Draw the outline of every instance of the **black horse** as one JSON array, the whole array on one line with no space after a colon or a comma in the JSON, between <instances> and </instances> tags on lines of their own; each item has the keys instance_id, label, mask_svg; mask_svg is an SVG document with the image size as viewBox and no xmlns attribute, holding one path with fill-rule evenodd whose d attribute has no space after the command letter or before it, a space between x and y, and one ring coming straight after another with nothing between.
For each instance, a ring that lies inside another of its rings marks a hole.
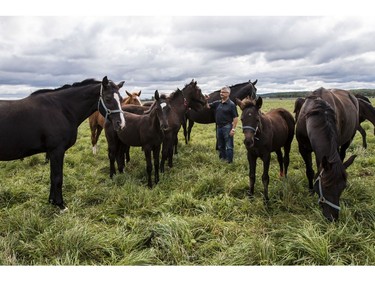
<instances>
[{"instance_id":1,"label":"black horse","mask_svg":"<svg viewBox=\"0 0 375 281\"><path fill-rule=\"evenodd\" d=\"M193 109L188 110L186 114L186 121L182 123L185 139L186 145L190 141L191 131L193 126L195 122L202 124L208 124L215 123L215 114L213 109L208 108L204 108L198 111ZM247 82L238 84L230 86L231 92L229 97L235 104L237 99L241 100L249 96L253 99L255 99L257 90L255 86L258 80L251 82L250 80ZM220 90L216 91L209 94L207 102L211 103L216 100L220 100ZM187 127L188 122L188 129Z\"/></svg>"},{"instance_id":2,"label":"black horse","mask_svg":"<svg viewBox=\"0 0 375 281\"><path fill-rule=\"evenodd\" d=\"M45 89L36 91L24 99L12 101L0 101L0 161L8 161L23 158L34 154L46 152L50 159L50 176L51 184L50 189L49 202L57 206L62 210L66 210L62 194L64 154L66 150L76 143L78 126L98 108L111 122L114 129L118 130L125 126L125 120L121 110L120 103L121 98L118 91L124 82L117 85L105 77L101 82L90 79L71 85L66 85L60 88L47 90Z\"/></svg>"},{"instance_id":3,"label":"black horse","mask_svg":"<svg viewBox=\"0 0 375 281\"><path fill-rule=\"evenodd\" d=\"M347 91L336 89L327 90L322 87L307 96L300 110L296 124L296 135L301 155L304 160L306 167L306 175L308 179L310 192L315 191L319 197L319 203L322 208L323 214L330 221L337 220L339 216L340 205L339 202L340 197L347 184L347 177L346 168L355 160L355 155L351 156L346 162L344 162L346 150L351 142L358 127L359 111L358 100ZM312 166L312 151L315 155L318 172L315 182L313 184L314 172Z\"/></svg>"},{"instance_id":4,"label":"black horse","mask_svg":"<svg viewBox=\"0 0 375 281\"><path fill-rule=\"evenodd\" d=\"M371 101L366 97L360 94L355 94L355 96L358 100L359 106L359 124L357 129L360 133L362 137L363 145L364 148L367 148L366 133L362 126L360 124L366 120L368 120L375 126L375 110L371 103ZM375 132L375 127L374 128L374 134Z\"/></svg>"}]
</instances>

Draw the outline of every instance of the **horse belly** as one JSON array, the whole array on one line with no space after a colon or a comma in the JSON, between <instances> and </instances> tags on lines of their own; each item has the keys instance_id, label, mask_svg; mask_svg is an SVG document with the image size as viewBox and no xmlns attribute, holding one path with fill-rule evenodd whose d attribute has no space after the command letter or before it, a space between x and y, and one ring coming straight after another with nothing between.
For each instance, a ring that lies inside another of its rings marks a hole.
<instances>
[{"instance_id":1,"label":"horse belly","mask_svg":"<svg viewBox=\"0 0 375 281\"><path fill-rule=\"evenodd\" d=\"M7 135L0 136L0 161L7 161L14 160L26 157L37 153L44 152L39 142L36 141L35 138L28 138L21 134L13 134Z\"/></svg>"}]
</instances>

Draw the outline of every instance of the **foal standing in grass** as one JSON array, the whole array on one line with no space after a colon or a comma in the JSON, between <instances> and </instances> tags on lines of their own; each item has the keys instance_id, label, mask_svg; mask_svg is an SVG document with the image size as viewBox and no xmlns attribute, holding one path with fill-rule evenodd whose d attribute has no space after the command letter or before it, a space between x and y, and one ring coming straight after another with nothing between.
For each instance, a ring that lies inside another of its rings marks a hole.
<instances>
[{"instance_id":1,"label":"foal standing in grass","mask_svg":"<svg viewBox=\"0 0 375 281\"><path fill-rule=\"evenodd\" d=\"M263 171L262 180L264 188L264 198L266 202L269 200L268 193L269 177L268 173L270 164L271 152L276 152L280 168L280 176L286 176L289 164L289 155L294 134L294 128L295 124L293 116L286 110L282 108L274 109L265 114L260 111L263 102L261 96L256 100L249 98L242 100L236 99L237 104L242 110L241 120L243 132L245 137L244 144L247 150L247 156L249 164L249 182L250 187L249 192L249 196L253 197L254 191L256 168L256 161L259 156L263 162ZM284 146L284 158L281 149Z\"/></svg>"}]
</instances>

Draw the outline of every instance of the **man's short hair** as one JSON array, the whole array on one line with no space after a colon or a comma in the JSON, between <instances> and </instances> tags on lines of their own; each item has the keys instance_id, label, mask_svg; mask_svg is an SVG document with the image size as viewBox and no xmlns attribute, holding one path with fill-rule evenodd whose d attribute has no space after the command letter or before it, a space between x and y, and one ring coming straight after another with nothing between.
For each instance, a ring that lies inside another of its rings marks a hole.
<instances>
[{"instance_id":1,"label":"man's short hair","mask_svg":"<svg viewBox=\"0 0 375 281\"><path fill-rule=\"evenodd\" d=\"M221 92L226 92L230 94L231 90L230 88L231 87L225 86L221 88Z\"/></svg>"}]
</instances>

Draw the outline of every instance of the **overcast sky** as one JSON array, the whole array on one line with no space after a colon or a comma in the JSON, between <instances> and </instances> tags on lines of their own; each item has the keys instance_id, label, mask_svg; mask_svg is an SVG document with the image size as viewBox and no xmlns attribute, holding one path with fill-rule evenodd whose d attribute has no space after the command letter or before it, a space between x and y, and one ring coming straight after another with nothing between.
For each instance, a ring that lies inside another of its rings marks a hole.
<instances>
[{"instance_id":1,"label":"overcast sky","mask_svg":"<svg viewBox=\"0 0 375 281\"><path fill-rule=\"evenodd\" d=\"M126 81L123 90L134 91L142 90L141 98L150 97L156 89L168 93L182 87L194 78L204 93L209 93L223 86L258 79L257 89L259 94L280 91L314 90L319 87L351 89L356 88L375 88L375 17L346 17L236 16L211 16L207 17L191 16L178 17L164 16L153 17L147 16L66 17L4 16L0 18L0 98L8 98L7 94L26 96L39 88L53 88L90 78L100 79L106 75L115 82Z\"/></svg>"}]
</instances>

